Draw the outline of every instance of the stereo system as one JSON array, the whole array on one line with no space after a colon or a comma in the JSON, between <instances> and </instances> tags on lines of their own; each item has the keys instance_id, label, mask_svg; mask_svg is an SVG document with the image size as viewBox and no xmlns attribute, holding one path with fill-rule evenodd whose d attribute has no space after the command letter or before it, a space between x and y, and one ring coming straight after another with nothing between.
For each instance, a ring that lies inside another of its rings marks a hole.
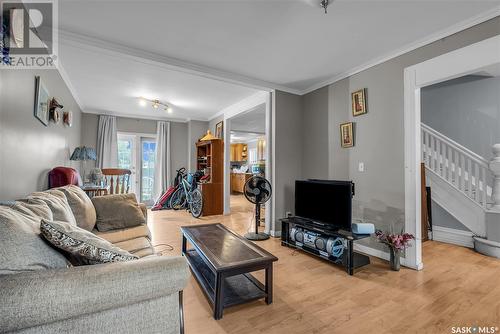
<instances>
[{"instance_id":1,"label":"stereo system","mask_svg":"<svg viewBox=\"0 0 500 334\"><path fill-rule=\"evenodd\" d=\"M290 224L289 227L289 235L291 240L295 242L295 245L300 247L303 246L317 250L320 254L327 257L330 256L337 258L341 257L343 253L346 246L344 240L344 238L338 237L325 236L319 233L308 230L302 227L300 227Z\"/></svg>"}]
</instances>

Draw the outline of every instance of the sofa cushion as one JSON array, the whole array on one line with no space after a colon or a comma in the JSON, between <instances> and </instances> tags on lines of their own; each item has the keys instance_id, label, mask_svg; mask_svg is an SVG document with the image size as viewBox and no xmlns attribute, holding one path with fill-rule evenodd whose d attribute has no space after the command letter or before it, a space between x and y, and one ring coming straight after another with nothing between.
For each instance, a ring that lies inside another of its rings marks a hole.
<instances>
[{"instance_id":1,"label":"sofa cushion","mask_svg":"<svg viewBox=\"0 0 500 334\"><path fill-rule=\"evenodd\" d=\"M11 208L0 206L0 275L5 274L11 274L26 271L33 271L45 269L51 269L66 268L69 264L65 257L56 250L40 236L40 220L19 212Z\"/></svg>"},{"instance_id":2,"label":"sofa cushion","mask_svg":"<svg viewBox=\"0 0 500 334\"><path fill-rule=\"evenodd\" d=\"M142 224L137 226L129 228L101 232L96 229L93 230L92 233L97 234L96 235L105 239L113 244L119 242L134 239L140 237L145 237L151 239L150 231L146 224Z\"/></svg>"},{"instance_id":3,"label":"sofa cushion","mask_svg":"<svg viewBox=\"0 0 500 334\"><path fill-rule=\"evenodd\" d=\"M43 201L39 199L25 199L14 202L11 208L14 210L22 213L34 218L37 218L37 220L45 219L49 220L53 220L53 214L49 206Z\"/></svg>"},{"instance_id":4,"label":"sofa cushion","mask_svg":"<svg viewBox=\"0 0 500 334\"><path fill-rule=\"evenodd\" d=\"M27 199L36 199L44 201L48 205L52 212L53 216L53 220L67 222L72 225L76 226L76 222L75 218L64 193L60 190L55 189L51 189L43 192L35 192L29 195Z\"/></svg>"},{"instance_id":5,"label":"sofa cushion","mask_svg":"<svg viewBox=\"0 0 500 334\"><path fill-rule=\"evenodd\" d=\"M77 226L84 229L88 231L92 231L96 223L96 212L92 202L89 197L81 188L74 185L64 186L56 189L63 191L66 196L69 205L72 211L76 221Z\"/></svg>"},{"instance_id":6,"label":"sofa cushion","mask_svg":"<svg viewBox=\"0 0 500 334\"><path fill-rule=\"evenodd\" d=\"M97 236L90 232L78 227L62 222L42 220L40 225L41 233L45 238L49 242L56 247L68 253L73 264L77 265L94 264L128 261L138 259L138 257L133 255L128 252L113 245L104 239Z\"/></svg>"},{"instance_id":7,"label":"sofa cushion","mask_svg":"<svg viewBox=\"0 0 500 334\"><path fill-rule=\"evenodd\" d=\"M102 232L111 230L131 227L140 225L146 223L144 215L136 199L135 194L116 194L118 195L99 196L93 197L92 200L96 211L97 217L96 225L98 230Z\"/></svg>"},{"instance_id":8,"label":"sofa cushion","mask_svg":"<svg viewBox=\"0 0 500 334\"><path fill-rule=\"evenodd\" d=\"M135 255L139 256L138 253L142 255L140 257L154 253L154 250L149 239L145 237L141 237L115 243L114 242L114 246L118 247L127 251Z\"/></svg>"}]
</instances>

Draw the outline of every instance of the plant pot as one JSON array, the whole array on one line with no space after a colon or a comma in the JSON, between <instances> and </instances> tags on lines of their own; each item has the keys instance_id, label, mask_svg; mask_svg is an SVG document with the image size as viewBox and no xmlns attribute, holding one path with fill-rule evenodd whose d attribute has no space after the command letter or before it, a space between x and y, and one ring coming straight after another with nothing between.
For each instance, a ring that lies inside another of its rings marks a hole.
<instances>
[{"instance_id":1,"label":"plant pot","mask_svg":"<svg viewBox=\"0 0 500 334\"><path fill-rule=\"evenodd\" d=\"M392 247L389 247L390 251L390 262L391 270L395 271L399 271L400 269L400 251Z\"/></svg>"}]
</instances>

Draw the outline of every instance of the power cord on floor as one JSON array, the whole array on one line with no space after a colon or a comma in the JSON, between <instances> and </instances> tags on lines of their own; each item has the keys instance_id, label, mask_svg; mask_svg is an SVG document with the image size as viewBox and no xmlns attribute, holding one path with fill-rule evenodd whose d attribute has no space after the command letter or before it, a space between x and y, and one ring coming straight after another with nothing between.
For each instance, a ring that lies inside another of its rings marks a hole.
<instances>
[{"instance_id":1,"label":"power cord on floor","mask_svg":"<svg viewBox=\"0 0 500 334\"><path fill-rule=\"evenodd\" d=\"M158 243L160 244L153 245L153 249L154 247L156 252L156 247L162 246L165 248L159 251L158 252L162 257L166 251L170 252L174 250L174 247L169 244L163 243Z\"/></svg>"}]
</instances>

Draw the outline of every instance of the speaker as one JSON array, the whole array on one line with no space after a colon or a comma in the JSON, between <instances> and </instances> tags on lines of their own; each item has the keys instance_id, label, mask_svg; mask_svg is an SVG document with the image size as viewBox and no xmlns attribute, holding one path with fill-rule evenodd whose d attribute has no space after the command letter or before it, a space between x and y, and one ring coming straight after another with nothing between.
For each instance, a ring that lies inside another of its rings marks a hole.
<instances>
[{"instance_id":1,"label":"speaker","mask_svg":"<svg viewBox=\"0 0 500 334\"><path fill-rule=\"evenodd\" d=\"M290 232L290 237L292 240L293 241L301 243L303 243L304 239L304 233L302 229L294 226L294 227L291 228L289 234Z\"/></svg>"},{"instance_id":2,"label":"speaker","mask_svg":"<svg viewBox=\"0 0 500 334\"><path fill-rule=\"evenodd\" d=\"M316 238L314 244L316 249L320 250L321 251L327 251L327 243L328 239L320 236Z\"/></svg>"},{"instance_id":3,"label":"speaker","mask_svg":"<svg viewBox=\"0 0 500 334\"><path fill-rule=\"evenodd\" d=\"M343 239L339 237L335 238L330 237L327 242L326 249L327 253L331 255L338 258L338 257L342 256L345 247L344 246L344 241Z\"/></svg>"}]
</instances>

